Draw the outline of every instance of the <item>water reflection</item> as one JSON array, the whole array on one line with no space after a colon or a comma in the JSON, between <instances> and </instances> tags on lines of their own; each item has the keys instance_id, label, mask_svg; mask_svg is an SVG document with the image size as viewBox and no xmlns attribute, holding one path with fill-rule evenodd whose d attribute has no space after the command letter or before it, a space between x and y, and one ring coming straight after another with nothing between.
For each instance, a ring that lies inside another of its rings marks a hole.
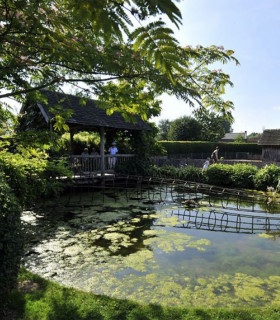
<instances>
[{"instance_id":1,"label":"water reflection","mask_svg":"<svg viewBox=\"0 0 280 320\"><path fill-rule=\"evenodd\" d=\"M26 223L27 243L24 264L30 270L69 286L73 286L99 294L104 294L146 302L194 306L279 305L280 298L279 249L279 237L275 236L278 226L279 213L270 217L275 220L275 233L267 232L266 213L259 214L252 219L248 212L233 211L227 212L219 208L210 207L202 202L194 208L186 207L185 196L173 189L163 200L163 192L159 189L154 191L148 190L130 194L126 191L95 192L93 197L91 192L73 193L71 198L61 199L62 207L57 203L52 206L25 212L23 219Z\"/></svg>"}]
</instances>

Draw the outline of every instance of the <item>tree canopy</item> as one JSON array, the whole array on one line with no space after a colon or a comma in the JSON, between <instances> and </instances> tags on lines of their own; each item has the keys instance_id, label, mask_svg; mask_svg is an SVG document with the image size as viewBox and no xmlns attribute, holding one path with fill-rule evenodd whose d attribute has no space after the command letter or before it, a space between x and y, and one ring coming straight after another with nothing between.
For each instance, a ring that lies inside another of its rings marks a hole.
<instances>
[{"instance_id":1,"label":"tree canopy","mask_svg":"<svg viewBox=\"0 0 280 320\"><path fill-rule=\"evenodd\" d=\"M70 84L77 89L77 93L84 96L94 94L102 102L110 103L104 105L110 113L118 111L125 115L138 114L146 119L160 112L160 101L156 98L163 92L174 95L193 106L196 101L204 108L209 108L231 119L232 102L222 100L226 85L232 85L230 77L221 70L211 70L211 65L217 62L226 63L232 61L238 64L233 51L216 46L206 47L199 46L195 48L187 46L181 48L172 31L161 19L163 15L168 17L175 26L179 27L181 23L181 14L173 0L40 0L36 1L24 0L2 0L0 6L0 99L9 97L21 102L25 99L27 94L38 99L39 89L48 87L63 90L65 84Z\"/></svg>"},{"instance_id":2,"label":"tree canopy","mask_svg":"<svg viewBox=\"0 0 280 320\"><path fill-rule=\"evenodd\" d=\"M162 119L161 121L160 119L158 126L157 125L158 131L157 136L157 140L168 140L168 133L170 129L171 121L167 119Z\"/></svg>"},{"instance_id":3,"label":"tree canopy","mask_svg":"<svg viewBox=\"0 0 280 320\"><path fill-rule=\"evenodd\" d=\"M201 132L200 136L201 140L206 141L216 141L224 137L226 133L231 132L231 122L227 119L225 117L221 116L218 115L213 112L209 112L208 110L204 110L198 109L194 111L194 113L195 119L200 123L201 127Z\"/></svg>"},{"instance_id":4,"label":"tree canopy","mask_svg":"<svg viewBox=\"0 0 280 320\"><path fill-rule=\"evenodd\" d=\"M179 118L171 122L170 127L168 134L168 139L172 141L196 141L200 140L201 128L201 126L199 122L195 119L189 116L186 116Z\"/></svg>"}]
</instances>

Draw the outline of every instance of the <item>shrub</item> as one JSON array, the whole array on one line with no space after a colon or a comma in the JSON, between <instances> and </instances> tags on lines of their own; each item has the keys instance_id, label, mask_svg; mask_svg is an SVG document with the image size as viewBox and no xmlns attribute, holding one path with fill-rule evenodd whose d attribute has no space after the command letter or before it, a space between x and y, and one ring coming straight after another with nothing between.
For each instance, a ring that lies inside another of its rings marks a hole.
<instances>
[{"instance_id":1,"label":"shrub","mask_svg":"<svg viewBox=\"0 0 280 320\"><path fill-rule=\"evenodd\" d=\"M12 188L13 192L21 204L30 204L39 197L51 195L60 191L61 183L56 179L51 178L61 175L66 176L70 176L71 172L65 164L65 159L51 161L47 159L47 155L43 152L36 153L36 151L30 152L26 152L25 154L17 153L12 153L5 151L0 151L0 173L3 172L7 183Z\"/></svg>"},{"instance_id":2,"label":"shrub","mask_svg":"<svg viewBox=\"0 0 280 320\"><path fill-rule=\"evenodd\" d=\"M230 178L233 186L236 188L240 188L253 189L254 187L254 177L258 171L257 167L253 165L245 164L235 164L231 167L233 167L233 173Z\"/></svg>"},{"instance_id":3,"label":"shrub","mask_svg":"<svg viewBox=\"0 0 280 320\"><path fill-rule=\"evenodd\" d=\"M4 151L0 153L0 171L3 172L6 178L7 182L12 189L16 197L17 197L21 204L25 203L34 198L39 194L42 189L44 189L43 183L39 178L38 180L38 175L43 171L46 165L46 160L41 158L24 156L16 152L16 154Z\"/></svg>"},{"instance_id":4,"label":"shrub","mask_svg":"<svg viewBox=\"0 0 280 320\"><path fill-rule=\"evenodd\" d=\"M234 171L233 166L229 165L219 164L216 164L209 166L209 168L203 172L204 180L207 183L213 185L221 186L225 187L229 187L233 186L232 179L230 178L234 175Z\"/></svg>"},{"instance_id":5,"label":"shrub","mask_svg":"<svg viewBox=\"0 0 280 320\"><path fill-rule=\"evenodd\" d=\"M201 168L199 168L192 166L188 166L181 168L177 168L173 166L165 166L158 168L153 168L153 175L158 177L176 179L186 180L187 181L202 182L203 178L202 172Z\"/></svg>"},{"instance_id":6,"label":"shrub","mask_svg":"<svg viewBox=\"0 0 280 320\"><path fill-rule=\"evenodd\" d=\"M165 178L179 179L179 169L173 166L163 166L161 167L154 167L153 170L152 175L156 177Z\"/></svg>"},{"instance_id":7,"label":"shrub","mask_svg":"<svg viewBox=\"0 0 280 320\"><path fill-rule=\"evenodd\" d=\"M267 187L271 187L276 188L278 184L278 182L280 178L280 167L275 166L277 165L271 164L273 165L267 165L259 170L256 174L254 178L254 182L256 189L261 190L267 190Z\"/></svg>"},{"instance_id":8,"label":"shrub","mask_svg":"<svg viewBox=\"0 0 280 320\"><path fill-rule=\"evenodd\" d=\"M180 179L188 181L201 182L213 185L224 187L239 188L248 189L267 190L267 187L272 187L280 191L280 168L275 165L266 166L259 170L256 166L247 164L237 164L233 165L219 164L215 164L210 166L207 170L203 171L199 168L189 166L182 168L177 168L173 166L153 167L152 172L153 176L175 179Z\"/></svg>"},{"instance_id":9,"label":"shrub","mask_svg":"<svg viewBox=\"0 0 280 320\"><path fill-rule=\"evenodd\" d=\"M192 166L187 166L183 168L182 169L182 179L190 181L198 182L202 182L203 178L202 170L203 169Z\"/></svg>"},{"instance_id":10,"label":"shrub","mask_svg":"<svg viewBox=\"0 0 280 320\"><path fill-rule=\"evenodd\" d=\"M0 176L0 297L7 293L15 287L16 283L18 270L19 268L23 245L23 241L20 217L21 209L18 202L12 192L10 187L9 187L2 174Z\"/></svg>"}]
</instances>

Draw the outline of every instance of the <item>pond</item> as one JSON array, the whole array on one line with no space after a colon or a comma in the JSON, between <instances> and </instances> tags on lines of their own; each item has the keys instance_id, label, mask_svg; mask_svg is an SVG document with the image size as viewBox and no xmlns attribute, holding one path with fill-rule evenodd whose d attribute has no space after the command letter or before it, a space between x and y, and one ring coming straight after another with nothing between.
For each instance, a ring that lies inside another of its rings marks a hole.
<instances>
[{"instance_id":1,"label":"pond","mask_svg":"<svg viewBox=\"0 0 280 320\"><path fill-rule=\"evenodd\" d=\"M133 196L124 191L100 192L72 192L67 198L48 206L24 212L22 219L25 224L28 240L23 263L28 270L65 285L92 292L141 302L165 305L222 307L253 306L280 306L280 240L279 236L280 224L280 214L262 213L252 213L246 206L242 211L209 206L206 195L200 194L202 201L198 202L190 196L188 201L182 198L180 192L173 189L167 192L163 200L159 191L155 192L152 200L147 190ZM268 231L268 226L274 225L276 229ZM268 216L271 217L268 225Z\"/></svg>"}]
</instances>

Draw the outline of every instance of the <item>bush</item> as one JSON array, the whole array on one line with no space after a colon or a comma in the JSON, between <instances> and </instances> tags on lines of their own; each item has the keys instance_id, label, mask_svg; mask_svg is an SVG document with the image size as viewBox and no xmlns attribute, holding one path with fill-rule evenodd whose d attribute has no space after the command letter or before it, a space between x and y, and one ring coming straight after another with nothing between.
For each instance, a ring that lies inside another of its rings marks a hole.
<instances>
[{"instance_id":1,"label":"bush","mask_svg":"<svg viewBox=\"0 0 280 320\"><path fill-rule=\"evenodd\" d=\"M0 172L4 173L7 182L22 205L23 204L30 201L38 195L42 189L44 189L43 183L38 177L45 168L46 164L46 160L33 157L24 156L16 152L16 154L4 151L0 153Z\"/></svg>"},{"instance_id":2,"label":"bush","mask_svg":"<svg viewBox=\"0 0 280 320\"><path fill-rule=\"evenodd\" d=\"M5 151L0 151L0 172L4 173L6 181L19 201L21 205L30 204L40 197L52 195L60 191L61 189L62 183L52 177L61 176L70 176L71 172L66 165L65 159L51 161L47 159L47 155L42 152L36 153L36 151L28 152L24 154L16 153L12 153Z\"/></svg>"},{"instance_id":3,"label":"bush","mask_svg":"<svg viewBox=\"0 0 280 320\"><path fill-rule=\"evenodd\" d=\"M199 168L192 166L188 166L181 168L177 168L173 166L164 166L162 167L153 169L153 175L159 177L167 178L184 180L188 181L201 182L203 181L203 177L201 168Z\"/></svg>"},{"instance_id":4,"label":"bush","mask_svg":"<svg viewBox=\"0 0 280 320\"><path fill-rule=\"evenodd\" d=\"M253 189L254 187L254 178L258 170L256 166L247 164L235 164L231 167L233 167L233 173L231 176L232 185L236 188L240 188Z\"/></svg>"},{"instance_id":5,"label":"bush","mask_svg":"<svg viewBox=\"0 0 280 320\"><path fill-rule=\"evenodd\" d=\"M222 164L216 164L210 166L207 170L203 171L199 168L191 166L187 166L182 168L177 168L173 166L166 166L158 168L153 168L153 175L160 177L185 180L187 181L200 182L223 187L246 188L250 189L254 188L254 177L258 169L254 166L245 164L228 165Z\"/></svg>"},{"instance_id":6,"label":"bush","mask_svg":"<svg viewBox=\"0 0 280 320\"><path fill-rule=\"evenodd\" d=\"M182 168L177 168L173 166L153 167L152 173L154 176L175 179L180 179L188 181L200 182L223 187L240 188L246 189L267 190L267 187L272 187L278 190L280 185L280 168L275 165L266 166L260 170L255 166L247 164L237 164L233 165L219 164L210 165L207 170L203 171L199 168L189 166Z\"/></svg>"},{"instance_id":7,"label":"bush","mask_svg":"<svg viewBox=\"0 0 280 320\"><path fill-rule=\"evenodd\" d=\"M234 171L233 166L229 165L219 164L215 164L210 166L209 167L209 168L203 172L204 180L207 184L226 187L233 187L233 183L231 178L234 174Z\"/></svg>"},{"instance_id":8,"label":"bush","mask_svg":"<svg viewBox=\"0 0 280 320\"><path fill-rule=\"evenodd\" d=\"M17 275L19 268L23 245L23 240L20 217L21 213L21 209L18 202L12 192L11 189L6 182L2 174L0 177L0 297L6 294L15 287L17 279Z\"/></svg>"},{"instance_id":9,"label":"bush","mask_svg":"<svg viewBox=\"0 0 280 320\"><path fill-rule=\"evenodd\" d=\"M254 182L256 189L261 190L267 190L267 187L270 187L277 188L280 177L280 167L275 166L277 165L271 164L273 165L267 165L259 170L256 174L254 178Z\"/></svg>"}]
</instances>

